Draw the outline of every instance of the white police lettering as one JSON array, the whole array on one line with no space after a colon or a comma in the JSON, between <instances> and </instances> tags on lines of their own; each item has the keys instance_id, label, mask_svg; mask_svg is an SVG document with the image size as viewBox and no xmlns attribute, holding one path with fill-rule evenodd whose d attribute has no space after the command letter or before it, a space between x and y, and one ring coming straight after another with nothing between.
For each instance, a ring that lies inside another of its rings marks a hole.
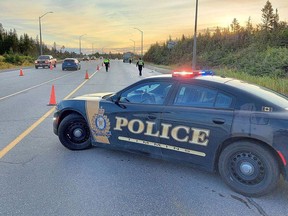
<instances>
[{"instance_id":1,"label":"white police lettering","mask_svg":"<svg viewBox=\"0 0 288 216\"><path fill-rule=\"evenodd\" d=\"M193 135L191 141L190 139L189 143L192 143L200 145L207 146L207 145L209 141L208 136L209 138L210 130L201 129L195 128L191 128L192 132L193 130Z\"/></svg>"},{"instance_id":2,"label":"white police lettering","mask_svg":"<svg viewBox=\"0 0 288 216\"><path fill-rule=\"evenodd\" d=\"M114 128L114 130L122 131L125 126L131 133L138 134L143 134L147 136L160 137L160 138L169 139L172 137L175 140L179 142L186 142L203 146L207 146L209 141L210 130L204 129L195 128L191 128L187 126L181 126L181 125L173 127L169 124L162 123L160 130L156 130L155 122L147 121L144 122L138 119L133 119L129 121L123 117L116 117L116 125ZM184 136L179 137L180 130Z\"/></svg>"},{"instance_id":3,"label":"white police lettering","mask_svg":"<svg viewBox=\"0 0 288 216\"><path fill-rule=\"evenodd\" d=\"M128 120L126 118L116 117L116 128L115 126L114 130L118 130L122 131L122 127L125 126L129 125L128 124Z\"/></svg>"},{"instance_id":4,"label":"white police lettering","mask_svg":"<svg viewBox=\"0 0 288 216\"><path fill-rule=\"evenodd\" d=\"M174 127L171 131L171 135L176 141L183 142L187 142L189 138L188 134L189 134L190 129L189 127L181 126L178 126ZM186 133L188 135L183 138L182 139L178 138L178 133L180 129L184 130Z\"/></svg>"},{"instance_id":5,"label":"white police lettering","mask_svg":"<svg viewBox=\"0 0 288 216\"><path fill-rule=\"evenodd\" d=\"M153 127L155 124L155 122L152 122L146 121L147 127L146 132L143 134L145 135L157 137L159 137L159 131L157 131L153 133L153 128L155 127Z\"/></svg>"},{"instance_id":6,"label":"white police lettering","mask_svg":"<svg viewBox=\"0 0 288 216\"><path fill-rule=\"evenodd\" d=\"M130 132L137 134L143 133L144 129L145 129L144 124L141 120L137 119L135 119L131 120L128 124L128 128ZM134 129L137 128L136 130Z\"/></svg>"}]
</instances>

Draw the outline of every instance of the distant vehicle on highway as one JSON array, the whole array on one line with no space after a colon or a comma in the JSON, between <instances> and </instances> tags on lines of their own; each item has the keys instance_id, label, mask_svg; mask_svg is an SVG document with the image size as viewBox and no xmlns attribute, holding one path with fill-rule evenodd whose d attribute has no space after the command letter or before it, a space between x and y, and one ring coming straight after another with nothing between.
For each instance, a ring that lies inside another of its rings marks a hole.
<instances>
[{"instance_id":1,"label":"distant vehicle on highway","mask_svg":"<svg viewBox=\"0 0 288 216\"><path fill-rule=\"evenodd\" d=\"M115 93L98 93L61 101L57 106L54 116L54 133L59 136L61 143L66 147L73 150L87 149L93 146L124 150L149 156L185 162L211 172L218 171L226 184L237 192L247 196L260 196L271 191L276 187L281 174L287 182L288 178L288 129L288 97L263 87L230 78L212 75L211 71L195 71L189 72L177 71L170 75L164 75L143 79Z\"/></svg>"},{"instance_id":2,"label":"distant vehicle on highway","mask_svg":"<svg viewBox=\"0 0 288 216\"><path fill-rule=\"evenodd\" d=\"M133 54L132 52L127 52L123 54L123 62L126 63L130 62L130 59L132 62Z\"/></svg>"},{"instance_id":3,"label":"distant vehicle on highway","mask_svg":"<svg viewBox=\"0 0 288 216\"><path fill-rule=\"evenodd\" d=\"M95 56L91 56L90 60L96 60L96 57Z\"/></svg>"},{"instance_id":4,"label":"distant vehicle on highway","mask_svg":"<svg viewBox=\"0 0 288 216\"><path fill-rule=\"evenodd\" d=\"M35 68L38 69L39 67L46 68L44 67L50 68L48 67L53 66L55 68L57 63L57 59L55 57L54 59L52 55L43 55L39 56L37 60L35 62Z\"/></svg>"},{"instance_id":5,"label":"distant vehicle on highway","mask_svg":"<svg viewBox=\"0 0 288 216\"><path fill-rule=\"evenodd\" d=\"M89 56L84 56L82 60L83 61L89 61L90 60Z\"/></svg>"},{"instance_id":6,"label":"distant vehicle on highway","mask_svg":"<svg viewBox=\"0 0 288 216\"><path fill-rule=\"evenodd\" d=\"M81 69L81 65L79 61L77 60L79 59L71 58L68 58L64 59L64 60L62 64L62 68L63 72L65 70L79 70Z\"/></svg>"}]
</instances>

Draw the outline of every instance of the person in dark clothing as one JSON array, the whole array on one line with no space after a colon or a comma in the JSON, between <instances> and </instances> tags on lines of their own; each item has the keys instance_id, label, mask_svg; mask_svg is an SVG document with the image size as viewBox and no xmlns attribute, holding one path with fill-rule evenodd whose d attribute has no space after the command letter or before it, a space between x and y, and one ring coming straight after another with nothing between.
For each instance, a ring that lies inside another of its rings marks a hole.
<instances>
[{"instance_id":1,"label":"person in dark clothing","mask_svg":"<svg viewBox=\"0 0 288 216\"><path fill-rule=\"evenodd\" d=\"M106 67L106 72L108 72L108 69L110 65L110 61L107 57L105 60L104 58L105 69Z\"/></svg>"},{"instance_id":2,"label":"person in dark clothing","mask_svg":"<svg viewBox=\"0 0 288 216\"><path fill-rule=\"evenodd\" d=\"M139 76L142 76L142 69L144 66L144 62L140 57L136 64L136 68L137 66L139 71Z\"/></svg>"}]
</instances>

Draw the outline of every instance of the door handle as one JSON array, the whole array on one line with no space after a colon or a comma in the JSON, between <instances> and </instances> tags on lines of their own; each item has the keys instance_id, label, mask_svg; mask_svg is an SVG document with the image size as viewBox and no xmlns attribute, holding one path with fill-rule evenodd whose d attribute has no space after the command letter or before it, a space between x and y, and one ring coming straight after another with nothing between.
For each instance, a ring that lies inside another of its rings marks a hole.
<instances>
[{"instance_id":1,"label":"door handle","mask_svg":"<svg viewBox=\"0 0 288 216\"><path fill-rule=\"evenodd\" d=\"M218 118L215 118L214 120L213 118L213 122L216 124L224 124L225 123L225 119Z\"/></svg>"},{"instance_id":2,"label":"door handle","mask_svg":"<svg viewBox=\"0 0 288 216\"><path fill-rule=\"evenodd\" d=\"M151 120L155 120L157 117L153 115L148 115L146 119Z\"/></svg>"}]
</instances>

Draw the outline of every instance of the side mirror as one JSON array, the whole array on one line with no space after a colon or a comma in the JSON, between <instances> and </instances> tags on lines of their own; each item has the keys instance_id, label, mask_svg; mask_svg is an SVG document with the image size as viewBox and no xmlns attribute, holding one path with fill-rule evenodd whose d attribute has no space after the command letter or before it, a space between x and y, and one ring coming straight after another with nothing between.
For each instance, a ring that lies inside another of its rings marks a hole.
<instances>
[{"instance_id":1,"label":"side mirror","mask_svg":"<svg viewBox=\"0 0 288 216\"><path fill-rule=\"evenodd\" d=\"M112 102L118 103L120 100L120 96L116 94L115 94L111 96L110 99Z\"/></svg>"},{"instance_id":2,"label":"side mirror","mask_svg":"<svg viewBox=\"0 0 288 216\"><path fill-rule=\"evenodd\" d=\"M127 107L119 102L121 102L120 98L121 100L121 96L116 94L110 97L111 101L115 103L115 104L123 109L124 109Z\"/></svg>"}]
</instances>

